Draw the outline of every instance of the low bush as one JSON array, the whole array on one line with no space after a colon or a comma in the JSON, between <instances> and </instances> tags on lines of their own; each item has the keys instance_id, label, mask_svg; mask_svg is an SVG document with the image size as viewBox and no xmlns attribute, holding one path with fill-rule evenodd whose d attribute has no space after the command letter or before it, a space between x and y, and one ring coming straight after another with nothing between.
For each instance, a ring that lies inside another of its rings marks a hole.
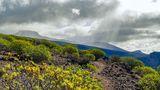
<instances>
[{"instance_id":1,"label":"low bush","mask_svg":"<svg viewBox=\"0 0 160 90\"><path fill-rule=\"evenodd\" d=\"M150 67L144 66L142 67L136 67L132 70L134 71L140 75L143 76L149 74L158 74L158 72L154 69Z\"/></svg>"},{"instance_id":2,"label":"low bush","mask_svg":"<svg viewBox=\"0 0 160 90\"><path fill-rule=\"evenodd\" d=\"M63 53L65 56L66 54L68 58L69 57L73 59L78 59L80 55L79 54L78 48L75 47L75 46L68 44L66 45L64 45L63 48Z\"/></svg>"},{"instance_id":3,"label":"low bush","mask_svg":"<svg viewBox=\"0 0 160 90\"><path fill-rule=\"evenodd\" d=\"M79 65L85 65L89 63L90 61L83 58L80 58L75 60Z\"/></svg>"},{"instance_id":4,"label":"low bush","mask_svg":"<svg viewBox=\"0 0 160 90\"><path fill-rule=\"evenodd\" d=\"M43 45L38 45L40 46L31 46L24 49L24 55L27 56L31 57L34 62L38 63L43 61L47 61L51 60L51 56L52 58L51 53L47 47Z\"/></svg>"},{"instance_id":5,"label":"low bush","mask_svg":"<svg viewBox=\"0 0 160 90\"><path fill-rule=\"evenodd\" d=\"M51 49L52 48L58 47L59 45L52 41L43 39L41 41L40 39L38 43L37 41L37 45L40 45L41 44L46 46L47 47Z\"/></svg>"},{"instance_id":6,"label":"low bush","mask_svg":"<svg viewBox=\"0 0 160 90\"><path fill-rule=\"evenodd\" d=\"M111 56L110 59L111 61L116 62L121 62L120 57L118 56Z\"/></svg>"},{"instance_id":7,"label":"low bush","mask_svg":"<svg viewBox=\"0 0 160 90\"><path fill-rule=\"evenodd\" d=\"M157 70L160 75L160 66L157 66L156 70Z\"/></svg>"},{"instance_id":8,"label":"low bush","mask_svg":"<svg viewBox=\"0 0 160 90\"><path fill-rule=\"evenodd\" d=\"M160 90L160 75L158 74L148 74L143 77L138 81L138 84L141 88L141 90Z\"/></svg>"},{"instance_id":9,"label":"low bush","mask_svg":"<svg viewBox=\"0 0 160 90\"><path fill-rule=\"evenodd\" d=\"M63 48L61 46L57 46L53 48L52 47L52 52L55 54L59 54L60 56L63 52Z\"/></svg>"},{"instance_id":10,"label":"low bush","mask_svg":"<svg viewBox=\"0 0 160 90\"><path fill-rule=\"evenodd\" d=\"M142 67L140 66L144 66L144 63L141 61L131 57L121 57L120 59L122 63L126 65L131 69L132 69L137 66Z\"/></svg>"},{"instance_id":11,"label":"low bush","mask_svg":"<svg viewBox=\"0 0 160 90\"><path fill-rule=\"evenodd\" d=\"M97 67L91 64L87 64L86 66L88 70L89 68L89 71L94 72L97 70Z\"/></svg>"},{"instance_id":12,"label":"low bush","mask_svg":"<svg viewBox=\"0 0 160 90\"><path fill-rule=\"evenodd\" d=\"M101 58L107 55L106 54L104 51L103 51L99 49L91 49L89 50L91 54L93 54L96 58L97 59Z\"/></svg>"},{"instance_id":13,"label":"low bush","mask_svg":"<svg viewBox=\"0 0 160 90\"><path fill-rule=\"evenodd\" d=\"M90 54L90 51L88 50L79 50L80 57L81 56L82 56L86 54Z\"/></svg>"},{"instance_id":14,"label":"low bush","mask_svg":"<svg viewBox=\"0 0 160 90\"><path fill-rule=\"evenodd\" d=\"M78 49L72 45L66 44L68 45L64 45L63 48L63 52L64 54L68 54L79 53Z\"/></svg>"},{"instance_id":15,"label":"low bush","mask_svg":"<svg viewBox=\"0 0 160 90\"><path fill-rule=\"evenodd\" d=\"M24 53L24 49L32 46L32 44L30 42L21 40L17 40L13 41L10 45L10 49L15 51L19 54L22 55Z\"/></svg>"},{"instance_id":16,"label":"low bush","mask_svg":"<svg viewBox=\"0 0 160 90\"><path fill-rule=\"evenodd\" d=\"M4 35L2 38L6 40L11 42L15 40L15 38L11 35Z\"/></svg>"},{"instance_id":17,"label":"low bush","mask_svg":"<svg viewBox=\"0 0 160 90\"><path fill-rule=\"evenodd\" d=\"M27 41L34 44L34 42L36 39L28 37L21 36L17 36L13 35L11 36L13 37L17 40L20 40Z\"/></svg>"},{"instance_id":18,"label":"low bush","mask_svg":"<svg viewBox=\"0 0 160 90\"><path fill-rule=\"evenodd\" d=\"M85 54L83 57L83 59L91 61L94 61L96 59L94 55L92 54Z\"/></svg>"},{"instance_id":19,"label":"low bush","mask_svg":"<svg viewBox=\"0 0 160 90\"><path fill-rule=\"evenodd\" d=\"M91 61L95 61L95 56L92 54L86 54L82 56L78 59L75 61L77 62L81 65L86 65Z\"/></svg>"},{"instance_id":20,"label":"low bush","mask_svg":"<svg viewBox=\"0 0 160 90\"><path fill-rule=\"evenodd\" d=\"M0 38L0 43L2 47L0 48L6 48L4 49L9 48L10 44L10 42L4 39Z\"/></svg>"},{"instance_id":21,"label":"low bush","mask_svg":"<svg viewBox=\"0 0 160 90\"><path fill-rule=\"evenodd\" d=\"M70 55L71 59L74 60L79 60L79 56L80 58L79 53L72 53L74 54Z\"/></svg>"}]
</instances>

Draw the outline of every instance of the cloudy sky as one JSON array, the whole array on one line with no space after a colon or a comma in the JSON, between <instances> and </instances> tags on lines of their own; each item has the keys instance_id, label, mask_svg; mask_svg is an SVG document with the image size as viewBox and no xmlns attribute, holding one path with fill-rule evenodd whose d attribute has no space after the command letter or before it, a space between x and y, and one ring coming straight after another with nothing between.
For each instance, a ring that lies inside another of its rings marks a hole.
<instances>
[{"instance_id":1,"label":"cloudy sky","mask_svg":"<svg viewBox=\"0 0 160 90\"><path fill-rule=\"evenodd\" d=\"M160 9L159 11L160 5L160 0L0 0L0 32L3 33L10 33L8 34L14 33L20 30L31 30L36 31L43 35L54 38L70 40L71 41L75 41L79 43L99 41L97 42L106 42L111 43L124 49L131 51L137 50L141 50L146 53L149 53L155 51L160 51Z\"/></svg>"}]
</instances>

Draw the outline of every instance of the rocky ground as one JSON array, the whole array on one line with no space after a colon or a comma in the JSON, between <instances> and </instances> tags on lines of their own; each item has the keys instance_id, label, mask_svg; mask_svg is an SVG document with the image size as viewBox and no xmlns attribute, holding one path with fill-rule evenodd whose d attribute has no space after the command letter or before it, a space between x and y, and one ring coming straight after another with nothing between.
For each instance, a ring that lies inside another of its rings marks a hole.
<instances>
[{"instance_id":1,"label":"rocky ground","mask_svg":"<svg viewBox=\"0 0 160 90\"><path fill-rule=\"evenodd\" d=\"M104 60L99 60L101 61L92 62L92 64L96 66L98 68L94 76L100 80L101 80L102 84L103 84L104 90L113 90L113 87L111 85L111 81L107 79L108 78L100 74L106 67L106 64Z\"/></svg>"},{"instance_id":2,"label":"rocky ground","mask_svg":"<svg viewBox=\"0 0 160 90\"><path fill-rule=\"evenodd\" d=\"M100 80L101 80L102 83L104 87L104 90L139 90L139 88L136 83L140 77L138 75L131 71L126 68L126 66L116 62L109 60L102 60L104 59L92 62L92 64L96 66L97 68L97 70L95 74L93 75ZM70 65L72 64L72 60L66 57L57 55L54 55L53 59L55 60L51 63L54 63L56 65L62 66L61 65L65 66ZM4 67L2 66L4 65L10 62L10 61L1 60L4 59L4 56L8 58L14 58L12 57L8 57L8 54L7 54L3 52L1 52L0 55L0 68Z\"/></svg>"},{"instance_id":3,"label":"rocky ground","mask_svg":"<svg viewBox=\"0 0 160 90\"><path fill-rule=\"evenodd\" d=\"M112 87L112 90L140 90L137 84L136 83L140 77L138 75L131 71L125 68L125 66L115 62L111 62L109 60L106 64L106 66L100 73L99 72L100 76L106 77L106 79L110 81L109 86L107 87Z\"/></svg>"}]
</instances>

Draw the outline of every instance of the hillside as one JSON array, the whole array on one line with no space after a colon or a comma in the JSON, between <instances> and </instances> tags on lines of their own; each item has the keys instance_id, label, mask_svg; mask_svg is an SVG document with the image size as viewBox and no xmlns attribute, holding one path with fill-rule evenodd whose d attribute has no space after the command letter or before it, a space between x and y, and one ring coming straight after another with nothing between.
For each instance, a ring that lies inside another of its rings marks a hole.
<instances>
[{"instance_id":1,"label":"hillside","mask_svg":"<svg viewBox=\"0 0 160 90\"><path fill-rule=\"evenodd\" d=\"M143 57L138 58L141 60L148 66L150 66L154 68L155 68L160 65L160 52L153 52L148 55Z\"/></svg>"},{"instance_id":2,"label":"hillside","mask_svg":"<svg viewBox=\"0 0 160 90\"><path fill-rule=\"evenodd\" d=\"M158 58L159 54L152 53L150 54L146 54L142 52L139 50L132 52L127 51L113 45L107 43L101 42L86 42L88 43L84 43L82 46L82 44L78 44L74 43L79 49L83 50L93 48L98 48L102 50L110 56L130 56L138 59L142 61L145 65L150 66L154 68L155 68L160 65L160 58ZM38 33L34 31L26 30L22 30L24 31L20 31L16 33L15 34L15 35L28 37L40 39L45 39L53 41L61 45L63 45L69 43L71 43L65 40L61 40L50 38L43 36L42 36Z\"/></svg>"},{"instance_id":3,"label":"hillside","mask_svg":"<svg viewBox=\"0 0 160 90\"><path fill-rule=\"evenodd\" d=\"M86 42L88 43L84 43L83 45L94 46L95 47L107 49L116 51L127 52L127 51L113 45L108 43L102 42Z\"/></svg>"},{"instance_id":4,"label":"hillside","mask_svg":"<svg viewBox=\"0 0 160 90\"><path fill-rule=\"evenodd\" d=\"M26 30L22 30L24 31L20 31L16 33L15 34L15 35L20 36L30 37L32 38L45 39L45 38L48 39L46 37L42 36L38 33L34 31Z\"/></svg>"},{"instance_id":5,"label":"hillside","mask_svg":"<svg viewBox=\"0 0 160 90\"><path fill-rule=\"evenodd\" d=\"M8 35L0 34L0 68L1 66L0 75L0 89L3 90L5 89L18 90L22 89L23 90L27 89L32 90L160 90L160 77L159 73L160 71L158 67L157 70L150 67L144 66L143 62L134 58L126 56L125 57L113 56L106 56L109 55L100 49L96 48L86 48L85 50L79 49L73 44L68 44L60 45L52 41L47 40L43 39L37 39L26 37L16 36L12 35Z\"/></svg>"},{"instance_id":6,"label":"hillside","mask_svg":"<svg viewBox=\"0 0 160 90\"><path fill-rule=\"evenodd\" d=\"M56 41L59 39L50 38L45 36L40 35L38 32L30 30L23 30L19 31L13 34L14 35L21 36L34 38L39 39L44 39Z\"/></svg>"}]
</instances>

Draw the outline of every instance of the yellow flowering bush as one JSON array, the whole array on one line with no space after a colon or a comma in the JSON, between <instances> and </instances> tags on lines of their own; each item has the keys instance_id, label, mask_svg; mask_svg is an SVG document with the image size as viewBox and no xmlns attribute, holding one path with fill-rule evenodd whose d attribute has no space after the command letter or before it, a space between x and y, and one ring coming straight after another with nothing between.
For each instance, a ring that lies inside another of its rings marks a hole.
<instances>
[{"instance_id":1,"label":"yellow flowering bush","mask_svg":"<svg viewBox=\"0 0 160 90\"><path fill-rule=\"evenodd\" d=\"M6 65L2 70L4 73L2 77L3 77L3 83L2 83L4 88L14 90L102 90L102 88L101 84L98 80L93 77L92 78L91 72L87 71L89 70L84 70L80 67L71 66L66 68L65 69L61 67L57 67L53 65L48 65L44 63L45 64L40 65L36 64L31 61L27 62L20 62L16 64L15 63Z\"/></svg>"}]
</instances>

